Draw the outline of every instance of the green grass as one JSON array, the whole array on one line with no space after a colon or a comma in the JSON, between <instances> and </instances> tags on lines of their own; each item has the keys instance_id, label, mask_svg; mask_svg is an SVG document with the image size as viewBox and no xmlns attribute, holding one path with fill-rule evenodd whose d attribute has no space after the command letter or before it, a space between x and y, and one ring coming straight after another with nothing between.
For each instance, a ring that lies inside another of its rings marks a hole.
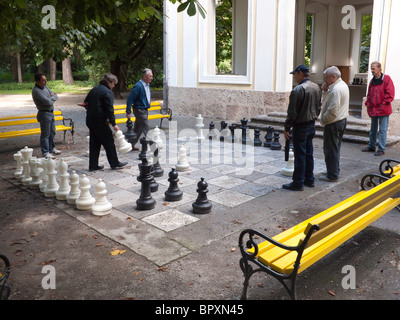
<instances>
[{"instance_id":1,"label":"green grass","mask_svg":"<svg viewBox=\"0 0 400 320\"><path fill-rule=\"evenodd\" d=\"M75 85L67 85L61 80L57 80L55 81L48 81L47 85L50 89L56 93L63 93L84 94L88 93L92 87L96 85L98 81L75 81ZM11 82L9 83L0 83L0 94L31 94L32 89L35 83L33 82L29 82L18 84L20 83Z\"/></svg>"}]
</instances>

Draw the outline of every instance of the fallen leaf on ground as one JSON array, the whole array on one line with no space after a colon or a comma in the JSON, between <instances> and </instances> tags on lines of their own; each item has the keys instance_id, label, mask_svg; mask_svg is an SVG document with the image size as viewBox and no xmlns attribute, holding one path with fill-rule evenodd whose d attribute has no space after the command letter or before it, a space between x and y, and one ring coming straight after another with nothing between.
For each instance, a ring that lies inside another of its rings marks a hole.
<instances>
[{"instance_id":1,"label":"fallen leaf on ground","mask_svg":"<svg viewBox=\"0 0 400 320\"><path fill-rule=\"evenodd\" d=\"M328 293L332 295L332 296L336 296L336 295L333 291L329 290L328 289Z\"/></svg>"},{"instance_id":2,"label":"fallen leaf on ground","mask_svg":"<svg viewBox=\"0 0 400 320\"><path fill-rule=\"evenodd\" d=\"M121 250L117 249L110 252L110 254L114 256L117 255L121 254L127 251L125 250Z\"/></svg>"}]
</instances>

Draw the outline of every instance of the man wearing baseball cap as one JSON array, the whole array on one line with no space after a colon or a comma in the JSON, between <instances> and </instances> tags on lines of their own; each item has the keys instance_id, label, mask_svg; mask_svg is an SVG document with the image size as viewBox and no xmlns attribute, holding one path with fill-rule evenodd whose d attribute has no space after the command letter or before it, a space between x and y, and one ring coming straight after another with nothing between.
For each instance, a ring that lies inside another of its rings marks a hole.
<instances>
[{"instance_id":1,"label":"man wearing baseball cap","mask_svg":"<svg viewBox=\"0 0 400 320\"><path fill-rule=\"evenodd\" d=\"M309 187L314 187L314 176L313 139L315 136L315 121L320 113L321 97L321 91L318 85L312 82L309 77L310 69L304 65L300 65L289 74L293 74L294 80L299 84L291 91L285 124L284 135L286 140L290 139L290 129L292 129L292 137L294 157L294 170L291 183L285 184L281 188L296 191L302 191L305 185Z\"/></svg>"}]
</instances>

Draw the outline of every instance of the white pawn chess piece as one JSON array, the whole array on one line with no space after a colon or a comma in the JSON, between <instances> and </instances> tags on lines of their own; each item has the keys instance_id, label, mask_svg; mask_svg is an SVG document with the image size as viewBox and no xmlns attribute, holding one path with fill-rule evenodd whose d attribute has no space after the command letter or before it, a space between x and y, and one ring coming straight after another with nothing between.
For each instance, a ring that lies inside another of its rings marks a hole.
<instances>
[{"instance_id":1,"label":"white pawn chess piece","mask_svg":"<svg viewBox=\"0 0 400 320\"><path fill-rule=\"evenodd\" d=\"M286 176L292 176L294 171L294 154L291 148L289 151L289 156L288 161L287 161L285 166L282 170L282 174Z\"/></svg>"},{"instance_id":2,"label":"white pawn chess piece","mask_svg":"<svg viewBox=\"0 0 400 320\"><path fill-rule=\"evenodd\" d=\"M23 175L21 179L21 180L23 183L23 185L28 186L30 181L32 180L32 177L30 175L30 170L29 159L32 157L33 149L26 146L24 148L19 151L21 152L23 159L22 165L23 167Z\"/></svg>"},{"instance_id":3,"label":"white pawn chess piece","mask_svg":"<svg viewBox=\"0 0 400 320\"><path fill-rule=\"evenodd\" d=\"M95 191L96 199L92 207L92 213L97 216L103 216L111 213L112 209L112 204L107 200L106 195L107 195L106 186L102 179L99 179L98 183L95 186Z\"/></svg>"},{"instance_id":4,"label":"white pawn chess piece","mask_svg":"<svg viewBox=\"0 0 400 320\"><path fill-rule=\"evenodd\" d=\"M48 180L46 185L44 189L44 193L46 197L56 197L56 193L59 187L56 178L57 173L55 169L55 164L54 160L50 157L49 156L47 163L47 172Z\"/></svg>"},{"instance_id":5,"label":"white pawn chess piece","mask_svg":"<svg viewBox=\"0 0 400 320\"><path fill-rule=\"evenodd\" d=\"M21 179L23 171L22 160L22 155L20 151L19 151L13 155L15 161L16 159L17 163L17 166L15 171L14 172L14 177L19 180Z\"/></svg>"},{"instance_id":6,"label":"white pawn chess piece","mask_svg":"<svg viewBox=\"0 0 400 320\"><path fill-rule=\"evenodd\" d=\"M29 187L32 189L39 189L39 187L42 182L42 181L40 178L40 174L43 170L40 165L40 160L35 157L32 157L29 161L30 165L31 175L32 179L29 184Z\"/></svg>"},{"instance_id":7,"label":"white pawn chess piece","mask_svg":"<svg viewBox=\"0 0 400 320\"><path fill-rule=\"evenodd\" d=\"M77 171L73 170L69 178L70 184L70 191L66 199L68 204L75 204L77 199L79 198L81 192L79 188L79 175L75 172Z\"/></svg>"},{"instance_id":8,"label":"white pawn chess piece","mask_svg":"<svg viewBox=\"0 0 400 320\"><path fill-rule=\"evenodd\" d=\"M153 140L157 145L159 149L159 150L163 149L164 145L162 140L160 136L161 132L161 131L158 127L157 125L154 129L154 140Z\"/></svg>"},{"instance_id":9,"label":"white pawn chess piece","mask_svg":"<svg viewBox=\"0 0 400 320\"><path fill-rule=\"evenodd\" d=\"M61 159L59 163L58 170L58 175L60 179L60 184L59 188L56 193L56 198L59 200L65 200L69 193L71 188L69 184L69 173L67 172L68 166L66 162L62 159Z\"/></svg>"},{"instance_id":10,"label":"white pawn chess piece","mask_svg":"<svg viewBox=\"0 0 400 320\"><path fill-rule=\"evenodd\" d=\"M121 130L119 130L114 133L115 137L118 143L118 151L123 154L128 152L132 150L132 146L131 143L127 142L124 135Z\"/></svg>"},{"instance_id":11,"label":"white pawn chess piece","mask_svg":"<svg viewBox=\"0 0 400 320\"><path fill-rule=\"evenodd\" d=\"M40 191L44 193L44 190L46 186L48 181L47 166L47 162L49 158L50 157L45 157L47 158L41 158L39 164L42 169L43 169L40 174L39 177L40 178L42 182L39 186Z\"/></svg>"},{"instance_id":12,"label":"white pawn chess piece","mask_svg":"<svg viewBox=\"0 0 400 320\"><path fill-rule=\"evenodd\" d=\"M79 197L76 201L75 204L77 209L80 210L91 210L92 207L95 201L95 200L90 193L90 188L91 188L89 180L85 174L83 174L79 180L79 188L81 192Z\"/></svg>"},{"instance_id":13,"label":"white pawn chess piece","mask_svg":"<svg viewBox=\"0 0 400 320\"><path fill-rule=\"evenodd\" d=\"M202 140L206 138L204 136L203 133L203 129L204 125L202 117L200 113L196 118L196 120L197 138L198 140Z\"/></svg>"},{"instance_id":14,"label":"white pawn chess piece","mask_svg":"<svg viewBox=\"0 0 400 320\"><path fill-rule=\"evenodd\" d=\"M178 158L178 162L176 165L176 170L179 171L186 171L190 169L190 166L187 160L187 157L186 150L183 145L182 145L180 149L179 148Z\"/></svg>"}]
</instances>

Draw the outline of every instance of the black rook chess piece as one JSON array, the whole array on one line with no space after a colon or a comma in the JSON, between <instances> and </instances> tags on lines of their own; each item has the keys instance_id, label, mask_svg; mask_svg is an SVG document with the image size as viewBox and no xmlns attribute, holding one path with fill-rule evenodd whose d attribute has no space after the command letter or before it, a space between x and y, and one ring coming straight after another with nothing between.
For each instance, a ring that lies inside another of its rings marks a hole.
<instances>
[{"instance_id":1,"label":"black rook chess piece","mask_svg":"<svg viewBox=\"0 0 400 320\"><path fill-rule=\"evenodd\" d=\"M254 131L254 146L261 146L262 144L261 140L260 139L260 131L257 127Z\"/></svg>"},{"instance_id":2,"label":"black rook chess piece","mask_svg":"<svg viewBox=\"0 0 400 320\"><path fill-rule=\"evenodd\" d=\"M136 209L141 210L150 210L154 208L156 201L152 198L150 188L150 184L152 179L151 170L151 166L148 162L146 158L142 158L142 163L138 164L140 173L137 179L141 184L141 191L139 199L136 202L137 206Z\"/></svg>"},{"instance_id":3,"label":"black rook chess piece","mask_svg":"<svg viewBox=\"0 0 400 320\"><path fill-rule=\"evenodd\" d=\"M164 193L166 202L167 201L178 201L182 199L183 193L179 188L178 185L178 181L179 181L178 177L178 173L175 168L172 168L172 169L169 174L169 178L168 180L170 183L168 188L166 192Z\"/></svg>"},{"instance_id":4,"label":"black rook chess piece","mask_svg":"<svg viewBox=\"0 0 400 320\"><path fill-rule=\"evenodd\" d=\"M197 185L198 189L197 187L198 196L196 200L192 205L193 211L195 213L202 214L206 214L210 212L212 206L211 202L208 201L207 196L208 189L208 185L204 180L204 178L201 178L201 180Z\"/></svg>"},{"instance_id":5,"label":"black rook chess piece","mask_svg":"<svg viewBox=\"0 0 400 320\"><path fill-rule=\"evenodd\" d=\"M271 146L272 141L273 137L273 132L274 128L270 126L269 125L266 129L266 133L267 132L265 136L266 141L264 143L264 147L266 147L270 148Z\"/></svg>"},{"instance_id":6,"label":"black rook chess piece","mask_svg":"<svg viewBox=\"0 0 400 320\"><path fill-rule=\"evenodd\" d=\"M271 150L281 150L282 145L280 144L279 139L279 132L275 131L274 134L273 140L271 144Z\"/></svg>"}]
</instances>

